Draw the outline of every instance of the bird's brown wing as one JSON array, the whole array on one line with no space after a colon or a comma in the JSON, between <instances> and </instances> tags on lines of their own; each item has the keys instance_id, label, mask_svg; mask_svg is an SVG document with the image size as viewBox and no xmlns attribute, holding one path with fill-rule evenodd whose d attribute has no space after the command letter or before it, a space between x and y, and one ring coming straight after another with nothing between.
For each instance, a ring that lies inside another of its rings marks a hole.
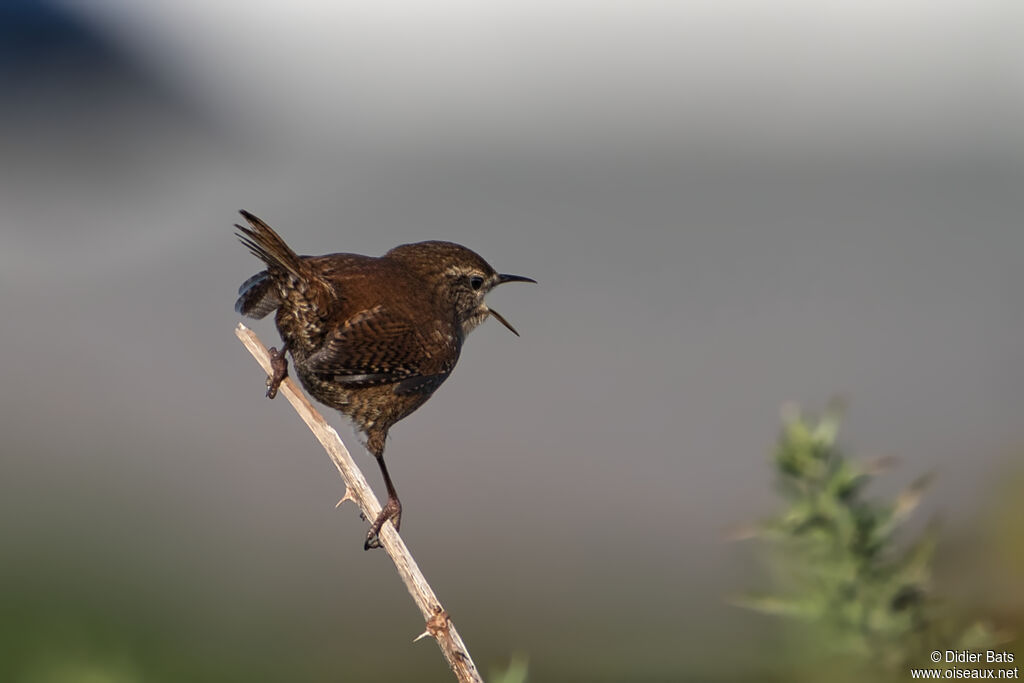
<instances>
[{"instance_id":1,"label":"bird's brown wing","mask_svg":"<svg viewBox=\"0 0 1024 683\"><path fill-rule=\"evenodd\" d=\"M452 368L438 362L434 355L424 352L424 339L407 319L390 311L380 304L351 316L339 328L329 335L325 344L320 349L303 360L302 365L305 370L344 385L357 386L370 386L396 384L395 393L430 393L446 379Z\"/></svg>"}]
</instances>

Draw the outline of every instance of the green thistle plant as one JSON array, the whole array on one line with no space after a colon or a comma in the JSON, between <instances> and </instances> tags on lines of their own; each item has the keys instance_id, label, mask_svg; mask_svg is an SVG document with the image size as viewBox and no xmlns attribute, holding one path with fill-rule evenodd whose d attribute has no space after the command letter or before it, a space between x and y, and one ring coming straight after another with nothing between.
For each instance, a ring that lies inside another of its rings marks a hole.
<instances>
[{"instance_id":1,"label":"green thistle plant","mask_svg":"<svg viewBox=\"0 0 1024 683\"><path fill-rule=\"evenodd\" d=\"M782 432L774 454L780 492L788 504L781 513L749 530L745 536L760 538L771 546L778 591L770 595L747 595L736 600L737 604L765 613L798 619L813 627L809 632L815 653L844 656L864 662L872 668L896 671L922 660L932 649L977 648L991 642L991 634L980 625L960 630L939 615L938 602L931 591L931 565L936 546L937 529L934 524L910 544L901 547L896 538L901 525L916 508L932 477L922 476L890 502L867 501L862 494L867 484L890 465L891 460L857 461L847 457L837 445L840 416L836 410L816 419L806 418L795 407L784 411Z\"/></svg>"}]
</instances>

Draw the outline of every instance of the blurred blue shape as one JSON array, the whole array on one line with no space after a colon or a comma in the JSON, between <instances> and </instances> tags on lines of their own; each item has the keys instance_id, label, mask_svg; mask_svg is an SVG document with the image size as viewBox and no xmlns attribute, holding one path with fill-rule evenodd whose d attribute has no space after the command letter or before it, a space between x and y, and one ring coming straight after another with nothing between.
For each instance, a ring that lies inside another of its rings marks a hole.
<instances>
[{"instance_id":1,"label":"blurred blue shape","mask_svg":"<svg viewBox=\"0 0 1024 683\"><path fill-rule=\"evenodd\" d=\"M67 64L70 60L96 62L118 61L110 45L76 17L58 6L37 0L7 0L0 4L0 67L5 75L19 74L30 75L40 67L57 63Z\"/></svg>"}]
</instances>

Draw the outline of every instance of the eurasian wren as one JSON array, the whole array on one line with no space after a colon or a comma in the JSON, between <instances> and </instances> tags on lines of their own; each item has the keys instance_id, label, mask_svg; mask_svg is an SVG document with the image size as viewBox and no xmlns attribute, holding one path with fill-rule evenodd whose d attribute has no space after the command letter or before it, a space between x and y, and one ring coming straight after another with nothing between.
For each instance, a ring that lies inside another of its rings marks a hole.
<instances>
[{"instance_id":1,"label":"eurasian wren","mask_svg":"<svg viewBox=\"0 0 1024 683\"><path fill-rule=\"evenodd\" d=\"M487 292L505 282L536 282L528 277L500 274L470 249L450 242L430 241L397 246L379 258L347 253L299 257L266 223L243 209L249 227L237 226L241 242L268 267L244 282L240 288L235 311L252 318L263 318L273 311L283 343L281 350L270 349L274 373L267 379L267 396L273 398L287 373L286 353L290 353L301 383L314 398L349 417L366 437L366 446L379 463L389 498L367 534L364 548L380 547L379 530L388 519L400 528L401 505L383 459L389 428L424 404L452 372L467 334L490 316L518 335L507 321L483 302Z\"/></svg>"}]
</instances>

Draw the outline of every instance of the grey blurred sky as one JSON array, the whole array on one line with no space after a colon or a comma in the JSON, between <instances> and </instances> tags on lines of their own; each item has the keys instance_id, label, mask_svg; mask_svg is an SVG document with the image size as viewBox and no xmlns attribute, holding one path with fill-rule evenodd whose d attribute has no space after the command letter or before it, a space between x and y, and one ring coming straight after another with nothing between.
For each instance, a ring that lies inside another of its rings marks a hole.
<instances>
[{"instance_id":1,"label":"grey blurred sky","mask_svg":"<svg viewBox=\"0 0 1024 683\"><path fill-rule=\"evenodd\" d=\"M306 608L385 595L374 608L401 638L417 626L385 561L360 550L362 527L352 510L332 511L342 488L327 460L285 403L263 399L260 371L233 337L235 288L260 266L231 236L239 207L267 219L300 253L382 252L401 242L440 238L465 243L502 271L534 276L541 285L503 288L491 302L524 333L518 340L493 323L473 334L453 378L428 404L394 430L388 460L405 505L404 534L442 596L469 617L467 640L497 615L505 631L475 636L491 645L547 655L525 626L536 614L604 649L642 646L570 609L617 585L603 607L652 615L636 632L656 631L673 646L701 649L683 614L718 619L705 638L747 627L720 595L745 588L747 551L720 543L725 527L774 509L768 458L783 400L819 407L837 393L850 399L849 444L867 453L902 456L891 490L932 468L941 475L925 511L969 519L984 491L1024 443L1024 316L1019 299L1024 283L1024 8L1014 0L870 2L495 2L376 3L104 2L15 5L6 25L0 117L0 309L3 313L0 418L5 443L0 469L0 528L13 555L105 576L103 549L139 548L137 570L190 576L213 592L239 581L271 601L281 583L302 582ZM265 323L253 325L269 345L277 334ZM354 447L374 483L373 461ZM494 598L495 579L509 592Z\"/></svg>"}]
</instances>

